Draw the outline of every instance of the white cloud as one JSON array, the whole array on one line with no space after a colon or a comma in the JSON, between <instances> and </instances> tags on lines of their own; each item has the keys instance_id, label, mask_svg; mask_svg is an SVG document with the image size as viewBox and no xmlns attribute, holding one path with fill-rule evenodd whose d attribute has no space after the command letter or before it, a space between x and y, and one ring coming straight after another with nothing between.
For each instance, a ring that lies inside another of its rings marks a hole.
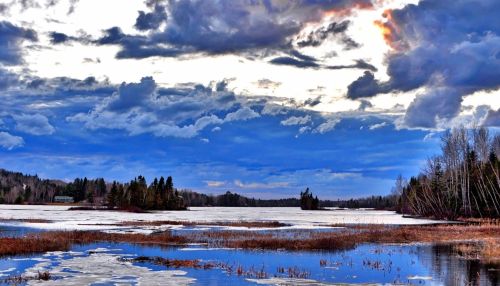
<instances>
[{"instance_id":1,"label":"white cloud","mask_svg":"<svg viewBox=\"0 0 500 286\"><path fill-rule=\"evenodd\" d=\"M299 133L302 134L311 130L311 127L309 126L304 126L299 129Z\"/></svg>"},{"instance_id":2,"label":"white cloud","mask_svg":"<svg viewBox=\"0 0 500 286\"><path fill-rule=\"evenodd\" d=\"M235 180L234 183L237 187L245 189L267 189L284 188L289 186L289 182L279 182L261 183L255 182L245 183L239 180Z\"/></svg>"},{"instance_id":3,"label":"white cloud","mask_svg":"<svg viewBox=\"0 0 500 286\"><path fill-rule=\"evenodd\" d=\"M309 115L307 115L302 117L294 116L293 116L281 121L281 125L287 126L296 125L304 125L310 122L311 120L311 116Z\"/></svg>"},{"instance_id":4,"label":"white cloud","mask_svg":"<svg viewBox=\"0 0 500 286\"><path fill-rule=\"evenodd\" d=\"M225 117L224 121L226 122L247 120L255 118L260 117L260 114L248 107L244 107L232 113L228 113Z\"/></svg>"},{"instance_id":5,"label":"white cloud","mask_svg":"<svg viewBox=\"0 0 500 286\"><path fill-rule=\"evenodd\" d=\"M212 188L222 187L226 185L226 182L224 181L204 181L208 187L214 187Z\"/></svg>"},{"instance_id":6,"label":"white cloud","mask_svg":"<svg viewBox=\"0 0 500 286\"><path fill-rule=\"evenodd\" d=\"M384 127L388 125L387 122L383 122L381 123L380 123L369 126L369 129L372 130L378 129Z\"/></svg>"},{"instance_id":7,"label":"white cloud","mask_svg":"<svg viewBox=\"0 0 500 286\"><path fill-rule=\"evenodd\" d=\"M49 135L54 133L55 129L49 122L48 118L43 115L39 114L35 114L31 115L27 114L23 114L19 115L14 115L13 117L16 122L15 129L29 134L36 135Z\"/></svg>"},{"instance_id":8,"label":"white cloud","mask_svg":"<svg viewBox=\"0 0 500 286\"><path fill-rule=\"evenodd\" d=\"M321 124L314 129L314 132L317 133L323 134L328 132L334 129L336 125L340 122L340 119L336 119L329 119L325 122Z\"/></svg>"},{"instance_id":9,"label":"white cloud","mask_svg":"<svg viewBox=\"0 0 500 286\"><path fill-rule=\"evenodd\" d=\"M6 132L0 132L0 146L8 150L11 150L18 147L22 147L24 145L24 141L22 137L12 135Z\"/></svg>"}]
</instances>

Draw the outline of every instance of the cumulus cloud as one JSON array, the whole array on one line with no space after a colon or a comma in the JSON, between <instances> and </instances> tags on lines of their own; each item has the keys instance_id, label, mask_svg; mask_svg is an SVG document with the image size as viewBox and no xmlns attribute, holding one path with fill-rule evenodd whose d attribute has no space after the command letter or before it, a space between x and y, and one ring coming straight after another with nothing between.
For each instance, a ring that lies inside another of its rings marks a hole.
<instances>
[{"instance_id":1,"label":"cumulus cloud","mask_svg":"<svg viewBox=\"0 0 500 286\"><path fill-rule=\"evenodd\" d=\"M22 137L12 135L6 132L0 132L0 146L8 150L11 150L18 147L22 147L24 145L24 141Z\"/></svg>"},{"instance_id":2,"label":"cumulus cloud","mask_svg":"<svg viewBox=\"0 0 500 286\"><path fill-rule=\"evenodd\" d=\"M16 127L15 125L16 130L30 134L35 135L49 135L54 133L55 129L49 122L48 118L41 114L22 114L20 115L14 115L13 117L16 122Z\"/></svg>"},{"instance_id":3,"label":"cumulus cloud","mask_svg":"<svg viewBox=\"0 0 500 286\"><path fill-rule=\"evenodd\" d=\"M227 90L227 81L215 83L211 86L196 85L192 84L170 88L159 88L153 78L144 76L139 83L122 83L114 94L105 98L89 112L81 113L68 117L67 120L71 122L81 122L89 129L117 129L124 130L133 135L149 133L162 137L170 136L184 138L189 138L197 136L199 132L211 125L216 125L234 121L242 121L256 118L261 115L247 106L241 106L245 101L239 101L234 93Z\"/></svg>"},{"instance_id":4,"label":"cumulus cloud","mask_svg":"<svg viewBox=\"0 0 500 286\"><path fill-rule=\"evenodd\" d=\"M318 133L323 134L332 131L335 127L340 121L341 120L336 118L334 119L329 119L315 128L313 131L314 133Z\"/></svg>"},{"instance_id":5,"label":"cumulus cloud","mask_svg":"<svg viewBox=\"0 0 500 286\"><path fill-rule=\"evenodd\" d=\"M21 63L22 55L20 45L22 41L26 40L33 41L37 41L37 35L35 31L31 29L26 29L15 25L9 22L5 21L0 21L0 63L7 65L16 65Z\"/></svg>"},{"instance_id":6,"label":"cumulus cloud","mask_svg":"<svg viewBox=\"0 0 500 286\"><path fill-rule=\"evenodd\" d=\"M296 116L292 116L286 119L281 121L281 125L287 126L296 125L304 125L310 122L311 122L311 116L309 115L307 115L302 117Z\"/></svg>"},{"instance_id":7,"label":"cumulus cloud","mask_svg":"<svg viewBox=\"0 0 500 286\"><path fill-rule=\"evenodd\" d=\"M232 113L228 113L225 117L224 121L226 122L235 121L239 121L253 119L261 116L260 115L260 114L248 107L244 107Z\"/></svg>"},{"instance_id":8,"label":"cumulus cloud","mask_svg":"<svg viewBox=\"0 0 500 286\"><path fill-rule=\"evenodd\" d=\"M498 12L500 8L500 2L493 0L480 1L458 0L450 0L436 1L424 0L415 5L408 5L401 9L387 12L387 22L378 24L384 27L386 40L394 50L388 57L388 67L389 81L381 82L375 79L372 73L367 72L349 86L348 97L353 98L368 97L393 91L409 91L425 86L429 93L418 96L410 106L404 124L410 127L418 127L431 128L436 126L439 118L447 120L458 114L462 97L476 91L494 89L500 87L500 53L498 49L500 42L500 21L498 21Z\"/></svg>"},{"instance_id":9,"label":"cumulus cloud","mask_svg":"<svg viewBox=\"0 0 500 286\"><path fill-rule=\"evenodd\" d=\"M454 88L439 88L428 92L415 98L408 108L404 117L404 123L406 126L413 127L434 128L436 125L444 120L450 120L459 114L462 99L461 97Z\"/></svg>"},{"instance_id":10,"label":"cumulus cloud","mask_svg":"<svg viewBox=\"0 0 500 286\"><path fill-rule=\"evenodd\" d=\"M141 106L145 103L152 100L153 93L154 93L157 87L155 82L152 77L143 77L139 83L122 83L119 88L117 93L112 97L109 100L106 105L106 108L112 111L125 111L131 108Z\"/></svg>"}]
</instances>

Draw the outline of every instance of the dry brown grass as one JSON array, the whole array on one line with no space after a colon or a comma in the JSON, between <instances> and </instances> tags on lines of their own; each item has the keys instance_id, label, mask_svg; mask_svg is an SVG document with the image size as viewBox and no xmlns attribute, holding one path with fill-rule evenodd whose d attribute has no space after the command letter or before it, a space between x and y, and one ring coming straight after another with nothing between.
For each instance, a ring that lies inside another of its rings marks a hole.
<instances>
[{"instance_id":1,"label":"dry brown grass","mask_svg":"<svg viewBox=\"0 0 500 286\"><path fill-rule=\"evenodd\" d=\"M475 256L482 260L495 263L500 262L500 225L491 223L470 224L389 227L383 226L372 226L364 228L348 228L334 232L313 232L303 231L302 235L278 236L272 232L246 231L215 231L195 232L183 235L174 235L169 232L148 235L142 234L107 233L96 231L67 231L47 232L23 238L0 238L0 255L9 255L60 250L66 250L73 244L84 244L98 242L116 242L157 245L181 245L189 243L202 243L212 246L249 249L281 249L297 251L304 250L326 250L330 251L351 249L362 243L411 243L415 242L446 243L462 241L462 246L457 246L456 250L464 256Z\"/></svg>"},{"instance_id":2,"label":"dry brown grass","mask_svg":"<svg viewBox=\"0 0 500 286\"><path fill-rule=\"evenodd\" d=\"M481 258L485 261L489 263L491 263L500 264L500 239L488 239L486 240L485 240L481 250Z\"/></svg>"},{"instance_id":3,"label":"dry brown grass","mask_svg":"<svg viewBox=\"0 0 500 286\"><path fill-rule=\"evenodd\" d=\"M61 251L68 250L72 244L84 244L98 242L122 242L138 244L161 245L167 246L170 245L180 245L188 242L184 237L171 235L171 232L163 232L159 234L150 234L152 235L138 234L106 233L95 231L51 231L25 237L5 238L0 238L0 255L13 255L37 253L52 251Z\"/></svg>"},{"instance_id":4,"label":"dry brown grass","mask_svg":"<svg viewBox=\"0 0 500 286\"><path fill-rule=\"evenodd\" d=\"M120 259L123 261L147 263L152 263L152 264L165 266L168 268L193 268L197 269L201 268L208 269L212 267L212 264L204 264L200 263L200 260L196 259L190 260L172 259L168 259L160 257L154 257L140 256L135 258L129 259Z\"/></svg>"},{"instance_id":5,"label":"dry brown grass","mask_svg":"<svg viewBox=\"0 0 500 286\"><path fill-rule=\"evenodd\" d=\"M314 250L340 250L352 248L361 243L385 243L440 242L442 243L447 242L465 240L483 240L495 238L500 238L500 225L491 225L452 225L418 226L389 227L381 226L361 228L357 227L353 228L347 228L341 231L331 232L309 233L307 237L277 237L270 233L252 232L253 233L233 231L205 232L188 236L188 241L202 242L219 246L223 246L236 248L257 249Z\"/></svg>"},{"instance_id":6,"label":"dry brown grass","mask_svg":"<svg viewBox=\"0 0 500 286\"><path fill-rule=\"evenodd\" d=\"M156 234L149 234L151 235L131 233L133 234L119 233L108 233L96 231L57 231L53 232L45 232L38 235L39 237L50 240L67 241L65 242L71 243L84 244L98 242L123 242L139 244L166 245L177 245L186 243L187 241L184 237L172 235L170 232L164 232Z\"/></svg>"},{"instance_id":7,"label":"dry brown grass","mask_svg":"<svg viewBox=\"0 0 500 286\"><path fill-rule=\"evenodd\" d=\"M70 246L70 242L66 240L62 240L51 238L44 238L36 236L31 237L13 238L0 238L0 256L12 255L27 254L37 253L51 251L64 250L68 250Z\"/></svg>"}]
</instances>

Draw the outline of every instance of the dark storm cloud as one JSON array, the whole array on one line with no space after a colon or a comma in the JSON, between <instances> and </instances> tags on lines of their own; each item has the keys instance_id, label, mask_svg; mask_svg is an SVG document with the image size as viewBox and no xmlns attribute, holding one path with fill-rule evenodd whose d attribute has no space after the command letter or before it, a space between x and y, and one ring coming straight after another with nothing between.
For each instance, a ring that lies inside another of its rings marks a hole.
<instances>
[{"instance_id":1,"label":"dark storm cloud","mask_svg":"<svg viewBox=\"0 0 500 286\"><path fill-rule=\"evenodd\" d=\"M320 64L316 58L301 54L300 52L290 53L296 57L283 56L275 58L269 61L272 64L279 65L292 66L298 68L319 68L335 70L346 69L367 69L373 71L377 71L376 67L368 63L363 60L356 60L354 64L348 65L328 65Z\"/></svg>"},{"instance_id":2,"label":"dark storm cloud","mask_svg":"<svg viewBox=\"0 0 500 286\"><path fill-rule=\"evenodd\" d=\"M500 127L500 109L496 110L489 110L485 119L483 123L484 126L499 127Z\"/></svg>"},{"instance_id":3,"label":"dark storm cloud","mask_svg":"<svg viewBox=\"0 0 500 286\"><path fill-rule=\"evenodd\" d=\"M64 33L53 31L48 34L51 44L66 44L72 42L77 42L83 44L87 44L93 42L93 41L89 35L84 33L80 33L82 34L78 36L71 36Z\"/></svg>"},{"instance_id":4,"label":"dark storm cloud","mask_svg":"<svg viewBox=\"0 0 500 286\"><path fill-rule=\"evenodd\" d=\"M290 57L278 57L271 60L270 63L277 65L282 65L293 66L299 68L317 68L321 66L315 61L307 60L303 60Z\"/></svg>"},{"instance_id":5,"label":"dark storm cloud","mask_svg":"<svg viewBox=\"0 0 500 286\"><path fill-rule=\"evenodd\" d=\"M345 49L350 50L348 49L358 48L359 44L357 43L345 33L350 25L350 21L346 20L341 22L331 22L328 26L320 28L316 30L311 32L303 39L298 41L297 44L298 47L315 47L319 46L326 40L331 37L338 37L341 43L345 44Z\"/></svg>"},{"instance_id":6,"label":"dark storm cloud","mask_svg":"<svg viewBox=\"0 0 500 286\"><path fill-rule=\"evenodd\" d=\"M479 90L497 89L500 85L500 59L499 55L500 39L500 19L497 14L500 9L500 2L495 0L459 0L449 0L437 1L423 0L417 5L408 5L402 9L391 11L387 22L382 24L390 33L385 34L385 40L395 49L388 57L388 73L390 80L386 82L378 82L371 73L366 73L349 86L348 97L353 98L371 97L379 93L385 93L393 91L408 91L423 87L429 90L427 94L420 95L410 105L405 121L406 125L412 127L435 127L439 119L448 119L459 113L462 97Z\"/></svg>"},{"instance_id":7,"label":"dark storm cloud","mask_svg":"<svg viewBox=\"0 0 500 286\"><path fill-rule=\"evenodd\" d=\"M56 32L52 32L49 34L50 40L50 42L53 44L58 44L66 42L71 39L70 38L67 34Z\"/></svg>"},{"instance_id":8,"label":"dark storm cloud","mask_svg":"<svg viewBox=\"0 0 500 286\"><path fill-rule=\"evenodd\" d=\"M374 66L368 63L363 60L355 60L355 63L350 65L342 65L326 66L326 68L334 70L337 69L363 69L373 71L377 71L377 68Z\"/></svg>"},{"instance_id":9,"label":"dark storm cloud","mask_svg":"<svg viewBox=\"0 0 500 286\"><path fill-rule=\"evenodd\" d=\"M151 12L140 11L135 25L138 30L156 30L165 22L165 28L151 33L146 36L126 35L117 27L107 30L105 35L96 42L100 44L110 44L119 45L123 48L116 57L121 58L144 58L153 56L174 57L182 54L203 53L208 54L247 53L253 51L261 51L266 49L281 50L289 49L292 36L296 35L306 23L321 20L324 12L334 9L340 12L355 9L364 9L372 7L371 2L367 0L321 1L291 1L285 2L264 0L260 1L249 0L193 1L170 1L164 6L150 3L153 8ZM343 30L347 24L336 24L328 28L323 33L329 33Z\"/></svg>"},{"instance_id":10,"label":"dark storm cloud","mask_svg":"<svg viewBox=\"0 0 500 286\"><path fill-rule=\"evenodd\" d=\"M348 98L355 99L374 96L375 95L382 92L382 90L380 82L376 80L374 74L369 71L365 71L363 75L349 85L347 94Z\"/></svg>"},{"instance_id":11,"label":"dark storm cloud","mask_svg":"<svg viewBox=\"0 0 500 286\"><path fill-rule=\"evenodd\" d=\"M135 24L135 28L142 31L151 30L155 30L159 28L161 24L167 20L167 15L165 6L156 4L152 12L148 12L140 11Z\"/></svg>"},{"instance_id":12,"label":"dark storm cloud","mask_svg":"<svg viewBox=\"0 0 500 286\"><path fill-rule=\"evenodd\" d=\"M326 40L329 36L337 34L344 33L347 29L350 23L349 21L344 21L339 23L335 22L331 23L326 27L321 27L320 29L310 32L306 38L306 39L300 41L296 44L300 47L304 47L311 46L316 47L322 44L324 40Z\"/></svg>"},{"instance_id":13,"label":"dark storm cloud","mask_svg":"<svg viewBox=\"0 0 500 286\"><path fill-rule=\"evenodd\" d=\"M21 49L20 45L22 41L26 40L33 41L37 41L37 35L35 31L31 29L27 29L16 26L9 22L5 21L0 21L0 63L7 65L13 65L20 64L22 56Z\"/></svg>"},{"instance_id":14,"label":"dark storm cloud","mask_svg":"<svg viewBox=\"0 0 500 286\"><path fill-rule=\"evenodd\" d=\"M150 77L143 77L139 83L125 83L121 84L117 92L117 96L111 99L107 105L107 109L114 111L126 111L133 107L140 106L145 102L151 99L152 96L157 87L155 81Z\"/></svg>"}]
</instances>

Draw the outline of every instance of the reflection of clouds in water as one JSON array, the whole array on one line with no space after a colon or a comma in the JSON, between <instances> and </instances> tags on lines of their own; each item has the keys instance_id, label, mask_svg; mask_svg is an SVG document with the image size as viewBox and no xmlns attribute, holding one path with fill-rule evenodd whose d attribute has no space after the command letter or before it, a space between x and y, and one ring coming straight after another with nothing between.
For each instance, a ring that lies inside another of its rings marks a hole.
<instances>
[{"instance_id":1,"label":"reflection of clouds in water","mask_svg":"<svg viewBox=\"0 0 500 286\"><path fill-rule=\"evenodd\" d=\"M5 274L11 272L12 272L16 270L17 269L12 267L7 269L1 270L0 271L0 277L8 276L10 274Z\"/></svg>"},{"instance_id":2,"label":"reflection of clouds in water","mask_svg":"<svg viewBox=\"0 0 500 286\"><path fill-rule=\"evenodd\" d=\"M253 282L257 284L266 285L286 285L307 286L328 286L333 284L328 284L322 283L318 281L310 279L304 279L288 278L272 277L274 278L262 279L247 279L247 281ZM367 286L371 284L369 284L362 284ZM348 284L341 284L344 285L350 285ZM372 284L375 285L377 284Z\"/></svg>"},{"instance_id":3,"label":"reflection of clouds in water","mask_svg":"<svg viewBox=\"0 0 500 286\"><path fill-rule=\"evenodd\" d=\"M119 261L120 255L106 253L104 249L89 250L90 255L81 257L82 253L70 252L49 252L48 255L55 258L50 263L42 262L26 270L25 276L35 276L39 272L48 271L53 277L57 277L57 280L41 281L29 281L27 285L88 285L96 283L124 285L188 285L196 280L185 276L186 272L177 270L173 270L153 271L146 267L136 266L129 262Z\"/></svg>"}]
</instances>

